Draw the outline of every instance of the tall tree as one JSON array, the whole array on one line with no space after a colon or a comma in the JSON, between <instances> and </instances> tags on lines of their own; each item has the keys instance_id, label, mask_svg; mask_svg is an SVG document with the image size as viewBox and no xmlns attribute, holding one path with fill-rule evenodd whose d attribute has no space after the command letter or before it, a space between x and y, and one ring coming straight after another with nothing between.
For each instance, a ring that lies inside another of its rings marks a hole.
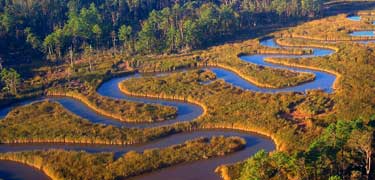
<instances>
[{"instance_id":1,"label":"tall tree","mask_svg":"<svg viewBox=\"0 0 375 180\"><path fill-rule=\"evenodd\" d=\"M131 26L122 25L119 30L118 33L119 40L123 43L123 46L125 50L129 50L133 51L132 36L132 31L133 31Z\"/></svg>"},{"instance_id":2,"label":"tall tree","mask_svg":"<svg viewBox=\"0 0 375 180\"><path fill-rule=\"evenodd\" d=\"M14 95L15 95L18 93L17 89L20 82L21 81L20 74L17 73L16 70L12 69L5 69L5 68L0 72L2 82L6 85L5 86L3 89L4 90Z\"/></svg>"},{"instance_id":3,"label":"tall tree","mask_svg":"<svg viewBox=\"0 0 375 180\"><path fill-rule=\"evenodd\" d=\"M54 32L49 35L44 39L43 46L46 52L47 52L50 59L57 59L62 57L62 48L66 45L64 44L65 40L65 36L64 33L62 29L56 29ZM54 57L51 56L54 55Z\"/></svg>"},{"instance_id":4,"label":"tall tree","mask_svg":"<svg viewBox=\"0 0 375 180\"><path fill-rule=\"evenodd\" d=\"M373 171L373 166L372 168L373 163L372 159L374 150L374 130L366 129L361 129L355 130L351 135L348 145L350 147L351 147L354 152L358 152L354 155L357 156L358 154L363 157L364 160L363 160L366 173L366 178L369 179L373 179L372 173Z\"/></svg>"},{"instance_id":5,"label":"tall tree","mask_svg":"<svg viewBox=\"0 0 375 180\"><path fill-rule=\"evenodd\" d=\"M100 25L96 24L92 27L92 32L95 37L95 42L97 49L100 45L100 41L103 33L102 31L102 27L101 29Z\"/></svg>"}]
</instances>

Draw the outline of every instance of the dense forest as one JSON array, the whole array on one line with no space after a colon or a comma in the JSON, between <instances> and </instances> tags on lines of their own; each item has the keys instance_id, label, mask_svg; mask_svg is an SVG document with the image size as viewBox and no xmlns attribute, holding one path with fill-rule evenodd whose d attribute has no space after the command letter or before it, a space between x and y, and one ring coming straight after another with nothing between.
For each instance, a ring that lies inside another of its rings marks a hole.
<instances>
[{"instance_id":1,"label":"dense forest","mask_svg":"<svg viewBox=\"0 0 375 180\"><path fill-rule=\"evenodd\" d=\"M241 164L229 167L235 169L241 166L240 171L232 171L231 175L241 180L254 179L327 179L331 180L352 179L374 179L374 175L372 172L372 161L374 141L374 117L369 120L358 119L349 122L339 121L328 126L322 134L312 142L306 150L302 151L298 151L291 155L280 152L268 154L262 150ZM228 169L222 168L221 170L227 171Z\"/></svg>"},{"instance_id":2,"label":"dense forest","mask_svg":"<svg viewBox=\"0 0 375 180\"><path fill-rule=\"evenodd\" d=\"M0 0L0 35L1 57L5 64L19 62L30 62L34 58L40 59L45 57L54 60L68 59L73 64L77 54L88 53L93 53L98 49L105 49L112 48L120 52L129 54L138 53L172 53L186 51L193 49L205 47L237 32L275 23L290 21L294 19L319 16L321 12L322 0L269 0L265 1L253 0L212 0L208 1L198 0L181 0L177 1L165 0L140 0L136 1L120 0L93 1L89 0L32 0L28 1L14 0Z\"/></svg>"}]
</instances>

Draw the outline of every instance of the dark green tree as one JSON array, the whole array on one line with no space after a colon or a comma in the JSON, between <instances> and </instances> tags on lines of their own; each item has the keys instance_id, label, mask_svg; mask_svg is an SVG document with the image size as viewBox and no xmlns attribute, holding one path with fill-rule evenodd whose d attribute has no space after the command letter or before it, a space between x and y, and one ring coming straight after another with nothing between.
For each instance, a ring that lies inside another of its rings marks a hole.
<instances>
[{"instance_id":1,"label":"dark green tree","mask_svg":"<svg viewBox=\"0 0 375 180\"><path fill-rule=\"evenodd\" d=\"M20 74L17 73L17 71L11 68L12 69L8 69L4 68L1 72L1 79L5 86L3 89L3 90L8 92L14 95L15 95L19 92L17 90L19 85L21 81L21 77Z\"/></svg>"}]
</instances>

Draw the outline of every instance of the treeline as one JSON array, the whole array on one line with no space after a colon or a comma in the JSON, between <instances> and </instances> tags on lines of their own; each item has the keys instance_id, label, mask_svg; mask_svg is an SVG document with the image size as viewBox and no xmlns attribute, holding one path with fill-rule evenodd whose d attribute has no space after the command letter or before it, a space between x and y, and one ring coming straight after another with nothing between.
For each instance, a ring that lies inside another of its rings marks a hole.
<instances>
[{"instance_id":1,"label":"treeline","mask_svg":"<svg viewBox=\"0 0 375 180\"><path fill-rule=\"evenodd\" d=\"M80 179L84 180L95 179L112 179L127 178L182 163L206 159L208 158L221 156L241 150L246 143L244 139L237 137L226 137L221 136L209 138L199 138L188 141L184 143L160 149L152 149L146 150L142 153L131 151L128 152L116 160L113 153L100 153L94 154L83 152L58 150L6 153L0 154L0 159L16 161L28 164L42 170L54 180L67 179Z\"/></svg>"},{"instance_id":2,"label":"treeline","mask_svg":"<svg viewBox=\"0 0 375 180\"><path fill-rule=\"evenodd\" d=\"M80 1L76 0L49 0L35 1L1 0L0 5L0 45L3 55L29 60L26 56L28 49L33 49L33 55L46 55L52 59L61 59L66 56L72 58L73 54L94 49L110 48L119 49L129 53L153 53L176 52L204 47L213 42L218 40L227 35L231 35L235 32L255 27L277 23L290 18L313 17L319 15L321 11L322 1L310 0L275 0L265 1L247 0L243 1L237 0L228 1L224 0L215 0L207 1L199 0L195 1L187 0L178 1L164 0L142 0L138 1L118 0L95 1L89 0Z\"/></svg>"}]
</instances>

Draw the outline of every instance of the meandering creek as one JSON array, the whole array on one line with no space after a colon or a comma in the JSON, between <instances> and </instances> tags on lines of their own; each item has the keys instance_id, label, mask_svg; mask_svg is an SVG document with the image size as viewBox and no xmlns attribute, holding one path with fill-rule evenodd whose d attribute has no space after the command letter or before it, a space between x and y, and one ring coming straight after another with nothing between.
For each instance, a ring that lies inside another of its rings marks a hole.
<instances>
[{"instance_id":1,"label":"meandering creek","mask_svg":"<svg viewBox=\"0 0 375 180\"><path fill-rule=\"evenodd\" d=\"M355 31L350 33L351 36L368 37L374 37L375 35L374 31ZM348 16L347 19L354 21L358 21L358 22L362 20L361 16L353 15L352 16ZM374 40L369 40L371 41L359 41L362 43L374 42ZM373 21L372 24L375 25L375 21Z\"/></svg>"},{"instance_id":2,"label":"meandering creek","mask_svg":"<svg viewBox=\"0 0 375 180\"><path fill-rule=\"evenodd\" d=\"M146 144L123 146L99 145L71 144L6 144L0 145L0 152L11 152L35 150L61 149L70 150L83 150L91 153L104 152L114 152L117 158L127 151L133 150L141 152L146 149L153 148L161 148L176 144L180 144L187 140L199 137L208 137L221 135L228 136L238 136L246 139L247 143L245 149L227 156L178 165L173 167L150 173L134 178L137 179L219 179L218 175L213 172L218 165L237 162L245 159L262 149L269 151L275 150L275 144L270 138L257 134L231 130L212 129L214 130L198 131L177 134L155 141ZM158 123L146 124L140 124L124 123L98 114L79 101L71 98L63 97L45 97L27 101L17 104L22 105L44 100L56 101L73 113L94 123L99 123L121 127L144 128L168 125L178 122L187 121L191 121L202 115L203 109L197 105L183 102L145 98L131 97L122 93L117 84L127 79L142 76L138 74L126 76L127 77L114 78L102 84L97 91L100 95L112 98L121 99L145 103L153 103L177 107L178 109L178 116L174 119ZM304 58L322 56L327 56L333 53L334 51L326 49L313 48L313 53L309 55L296 56L284 55L255 55L239 57L244 61L255 64L275 68L288 69L293 71L313 73L317 78L313 81L293 87L278 89L260 88L243 79L234 73L225 69L209 67L219 78L238 87L249 90L266 93L291 92L302 92L313 89L321 89L331 94L333 90L333 84L336 78L334 75L324 72L306 69L290 67L269 63L263 60L268 57L281 58ZM7 179L49 179L44 174L33 168L21 164L8 161L0 161L0 178ZM261 45L277 48L281 48L272 38L261 41ZM13 107L8 107L0 110L0 118L4 117Z\"/></svg>"}]
</instances>

